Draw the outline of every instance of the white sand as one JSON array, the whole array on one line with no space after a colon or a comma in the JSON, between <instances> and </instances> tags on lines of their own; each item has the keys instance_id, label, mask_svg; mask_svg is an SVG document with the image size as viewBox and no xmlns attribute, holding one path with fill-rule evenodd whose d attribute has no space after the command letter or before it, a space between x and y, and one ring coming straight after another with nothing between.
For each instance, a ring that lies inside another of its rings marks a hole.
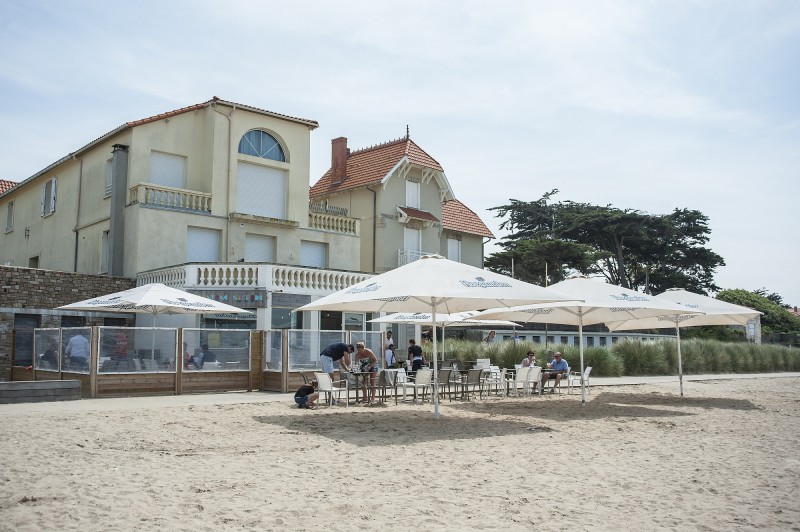
<instances>
[{"instance_id":1,"label":"white sand","mask_svg":"<svg viewBox=\"0 0 800 532\"><path fill-rule=\"evenodd\" d=\"M541 524L544 530L653 530L800 529L800 378L778 378L686 383L686 398L679 398L673 384L595 388L583 408L578 395L568 395L442 403L440 419L434 420L430 404L299 410L289 401L236 403L235 398L216 404L164 406L146 399L75 401L67 403L0 405L0 530L214 530L227 529L292 530L319 528L328 530L491 529L528 530Z\"/></svg>"}]
</instances>

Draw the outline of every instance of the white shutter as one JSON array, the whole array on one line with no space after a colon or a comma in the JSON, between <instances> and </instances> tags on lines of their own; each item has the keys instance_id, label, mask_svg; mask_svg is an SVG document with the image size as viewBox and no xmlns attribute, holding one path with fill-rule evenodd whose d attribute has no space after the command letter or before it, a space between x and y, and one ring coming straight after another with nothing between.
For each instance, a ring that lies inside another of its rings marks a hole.
<instances>
[{"instance_id":1,"label":"white shutter","mask_svg":"<svg viewBox=\"0 0 800 532\"><path fill-rule=\"evenodd\" d=\"M275 237L250 234L246 234L245 239L245 253L244 257L246 262L255 262L270 263L275 262Z\"/></svg>"},{"instance_id":2,"label":"white shutter","mask_svg":"<svg viewBox=\"0 0 800 532\"><path fill-rule=\"evenodd\" d=\"M217 230L194 227L188 227L187 234L187 262L219 262L220 232Z\"/></svg>"},{"instance_id":3,"label":"white shutter","mask_svg":"<svg viewBox=\"0 0 800 532\"><path fill-rule=\"evenodd\" d=\"M418 209L420 208L420 183L410 181L406 181L406 206Z\"/></svg>"},{"instance_id":4,"label":"white shutter","mask_svg":"<svg viewBox=\"0 0 800 532\"><path fill-rule=\"evenodd\" d=\"M108 197L111 193L112 181L112 160L110 159L106 161L105 178L105 190L104 197Z\"/></svg>"},{"instance_id":5,"label":"white shutter","mask_svg":"<svg viewBox=\"0 0 800 532\"><path fill-rule=\"evenodd\" d=\"M151 154L151 162L150 183L181 189L186 189L186 157L162 153L153 151Z\"/></svg>"},{"instance_id":6,"label":"white shutter","mask_svg":"<svg viewBox=\"0 0 800 532\"><path fill-rule=\"evenodd\" d=\"M14 202L12 201L7 204L7 216L6 229L5 227L6 232L13 230L14 214Z\"/></svg>"},{"instance_id":7,"label":"white shutter","mask_svg":"<svg viewBox=\"0 0 800 532\"><path fill-rule=\"evenodd\" d=\"M54 177L46 181L43 186L41 206L41 215L44 216L48 215L55 211L56 193L56 178Z\"/></svg>"},{"instance_id":8,"label":"white shutter","mask_svg":"<svg viewBox=\"0 0 800 532\"><path fill-rule=\"evenodd\" d=\"M306 241L301 241L300 254L300 260L299 262L301 266L307 266L325 268L327 263L326 258L326 244L322 243Z\"/></svg>"},{"instance_id":9,"label":"white shutter","mask_svg":"<svg viewBox=\"0 0 800 532\"><path fill-rule=\"evenodd\" d=\"M447 258L453 261L461 262L461 241L455 239L447 238Z\"/></svg>"},{"instance_id":10,"label":"white shutter","mask_svg":"<svg viewBox=\"0 0 800 532\"><path fill-rule=\"evenodd\" d=\"M56 208L57 190L57 182L55 176L51 181L52 183L51 188L50 209L50 213L55 212Z\"/></svg>"},{"instance_id":11,"label":"white shutter","mask_svg":"<svg viewBox=\"0 0 800 532\"><path fill-rule=\"evenodd\" d=\"M404 230L404 249L407 251L421 251L421 230L409 228L405 227Z\"/></svg>"},{"instance_id":12,"label":"white shutter","mask_svg":"<svg viewBox=\"0 0 800 532\"><path fill-rule=\"evenodd\" d=\"M236 212L279 219L286 219L286 172L279 169L239 162L237 170Z\"/></svg>"}]
</instances>

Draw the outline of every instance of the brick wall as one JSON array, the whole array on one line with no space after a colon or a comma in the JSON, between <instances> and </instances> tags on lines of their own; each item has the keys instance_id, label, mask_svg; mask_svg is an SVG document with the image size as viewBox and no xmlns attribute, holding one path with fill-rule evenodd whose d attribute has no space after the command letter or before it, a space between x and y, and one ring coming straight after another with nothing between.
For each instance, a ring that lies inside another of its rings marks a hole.
<instances>
[{"instance_id":1,"label":"brick wall","mask_svg":"<svg viewBox=\"0 0 800 532\"><path fill-rule=\"evenodd\" d=\"M63 313L54 309L59 306L110 293L124 290L135 287L135 279L115 278L104 276L6 266L0 266L0 380L8 380L10 376L13 339L14 314L36 314L40 316L40 327L60 327ZM103 325L103 318L86 318L86 326ZM133 325L133 320L128 324Z\"/></svg>"}]
</instances>

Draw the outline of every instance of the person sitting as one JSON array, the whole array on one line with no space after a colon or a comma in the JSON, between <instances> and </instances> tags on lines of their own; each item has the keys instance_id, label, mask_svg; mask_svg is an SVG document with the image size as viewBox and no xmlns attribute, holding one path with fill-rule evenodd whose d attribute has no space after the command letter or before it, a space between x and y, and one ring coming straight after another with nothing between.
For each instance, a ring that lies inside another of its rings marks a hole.
<instances>
[{"instance_id":1,"label":"person sitting","mask_svg":"<svg viewBox=\"0 0 800 532\"><path fill-rule=\"evenodd\" d=\"M535 353L533 350L529 350L526 357L522 360L521 364L523 368L532 367L536 367L536 362Z\"/></svg>"},{"instance_id":2,"label":"person sitting","mask_svg":"<svg viewBox=\"0 0 800 532\"><path fill-rule=\"evenodd\" d=\"M544 386L547 380L554 379L555 381L550 391L551 394L554 393L556 387L558 387L563 376L569 369L567 361L562 358L562 354L560 352L556 351L553 356L554 356L553 360L547 364L547 370L542 373L541 387L542 393L544 390Z\"/></svg>"},{"instance_id":3,"label":"person sitting","mask_svg":"<svg viewBox=\"0 0 800 532\"><path fill-rule=\"evenodd\" d=\"M313 380L299 387L294 396L294 399L299 408L311 409L316 407L316 402L320 394L316 391L318 384L316 380Z\"/></svg>"},{"instance_id":4,"label":"person sitting","mask_svg":"<svg viewBox=\"0 0 800 532\"><path fill-rule=\"evenodd\" d=\"M55 342L51 342L50 346L44 353L40 360L41 364L41 369L58 369L58 344Z\"/></svg>"}]
</instances>

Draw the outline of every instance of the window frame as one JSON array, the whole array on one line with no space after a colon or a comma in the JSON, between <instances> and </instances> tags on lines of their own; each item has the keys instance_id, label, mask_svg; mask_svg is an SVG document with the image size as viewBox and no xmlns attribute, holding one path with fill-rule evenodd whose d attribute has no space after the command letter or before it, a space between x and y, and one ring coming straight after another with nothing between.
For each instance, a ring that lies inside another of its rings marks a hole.
<instances>
[{"instance_id":1,"label":"window frame","mask_svg":"<svg viewBox=\"0 0 800 532\"><path fill-rule=\"evenodd\" d=\"M53 177L45 181L42 189L41 212L41 216L44 217L50 216L56 212L57 194L57 177Z\"/></svg>"},{"instance_id":2,"label":"window frame","mask_svg":"<svg viewBox=\"0 0 800 532\"><path fill-rule=\"evenodd\" d=\"M7 205L7 213L5 231L7 233L12 232L14 228L14 202L12 199Z\"/></svg>"},{"instance_id":3,"label":"window frame","mask_svg":"<svg viewBox=\"0 0 800 532\"><path fill-rule=\"evenodd\" d=\"M275 136L268 132L258 128L254 128L244 133L240 139L237 149L238 154L284 163L288 162L286 154L287 152L283 145ZM263 141L265 137L271 140L274 144L265 149ZM254 144L254 139L248 138L258 133L258 147ZM270 155L275 153L275 147L280 157L271 157ZM249 151L242 151L248 147L253 148Z\"/></svg>"}]
</instances>

